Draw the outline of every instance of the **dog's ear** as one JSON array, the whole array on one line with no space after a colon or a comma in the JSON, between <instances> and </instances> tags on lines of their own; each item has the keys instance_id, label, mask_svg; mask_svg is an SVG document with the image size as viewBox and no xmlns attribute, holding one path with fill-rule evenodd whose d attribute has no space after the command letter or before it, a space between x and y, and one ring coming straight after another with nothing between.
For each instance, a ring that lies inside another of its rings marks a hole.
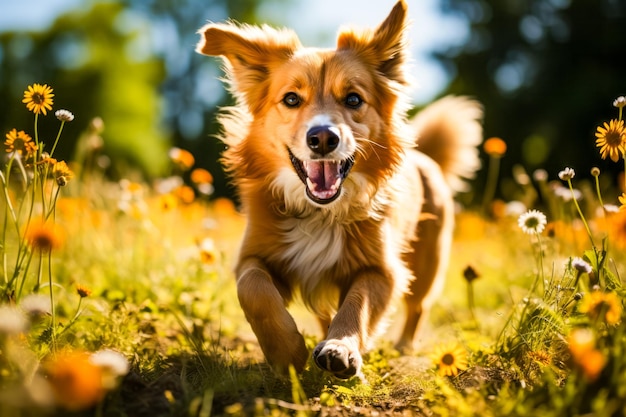
<instances>
[{"instance_id":1,"label":"dog's ear","mask_svg":"<svg viewBox=\"0 0 626 417\"><path fill-rule=\"evenodd\" d=\"M260 27L230 23L215 24L211 23L198 30L202 37L195 50L202 54L213 56L223 56L225 60L225 68L232 92L239 98L244 100L251 112L256 113L262 106L266 99L269 86L269 76L273 68L289 59L300 46L298 38L292 31L274 29L267 26Z\"/></svg>"},{"instance_id":2,"label":"dog's ear","mask_svg":"<svg viewBox=\"0 0 626 417\"><path fill-rule=\"evenodd\" d=\"M386 19L374 30L365 30L345 29L338 35L337 50L349 49L355 51L363 59L374 67L388 78L405 85L409 83L404 70L404 65L406 57L407 42L406 38L407 26L407 6L405 0L399 0Z\"/></svg>"}]
</instances>

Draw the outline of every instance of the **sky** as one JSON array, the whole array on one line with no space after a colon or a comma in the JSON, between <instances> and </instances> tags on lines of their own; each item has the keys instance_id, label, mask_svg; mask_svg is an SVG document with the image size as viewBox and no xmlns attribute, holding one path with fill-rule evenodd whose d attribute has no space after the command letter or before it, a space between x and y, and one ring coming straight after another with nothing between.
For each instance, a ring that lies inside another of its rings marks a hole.
<instances>
[{"instance_id":1,"label":"sky","mask_svg":"<svg viewBox=\"0 0 626 417\"><path fill-rule=\"evenodd\" d=\"M379 0L368 2L361 0L292 0L287 9L278 9L267 2L267 6L261 5L261 17L294 29L306 46L332 47L339 27L343 24L374 27L382 22L397 0ZM438 0L407 0L409 8L409 17L412 21L409 36L413 61L412 65L417 86L412 95L416 104L423 104L429 101L445 87L448 80L447 75L441 66L427 56L430 51L440 46L460 44L466 38L468 30L462 19L442 14L438 8ZM25 30L34 30L45 29L60 14L85 4L87 0L1 0L0 11L0 31L20 29Z\"/></svg>"}]
</instances>

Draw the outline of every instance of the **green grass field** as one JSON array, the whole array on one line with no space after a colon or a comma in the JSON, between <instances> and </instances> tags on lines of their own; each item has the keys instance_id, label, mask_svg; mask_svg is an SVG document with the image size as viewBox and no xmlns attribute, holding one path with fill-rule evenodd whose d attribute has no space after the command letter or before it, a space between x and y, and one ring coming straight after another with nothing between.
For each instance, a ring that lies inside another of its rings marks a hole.
<instances>
[{"instance_id":1,"label":"green grass field","mask_svg":"<svg viewBox=\"0 0 626 417\"><path fill-rule=\"evenodd\" d=\"M193 156L182 150L171 151L172 175L150 184L131 178L115 182L106 179L88 149L81 160L65 162L53 160L56 142L43 144L37 136L37 122L52 103L42 86L36 87L27 108L36 114L33 128L6 132L1 172L0 369L0 416L76 415L97 416L325 415L330 416L615 416L626 415L626 328L623 311L626 235L626 195L612 188L600 186L601 172L579 181L573 169L555 173L535 172L531 181L519 180L520 201L501 203L486 195L484 208L460 208L447 284L422 331L414 354L401 354L393 349L395 326L365 357L364 373L367 381L334 379L311 363L303 373L283 380L271 372L238 305L232 270L245 221L230 200L211 198L211 175L193 167ZM623 163L626 134L620 119L597 135L599 155ZM292 309L311 349L320 338L315 322L300 305ZM56 114L60 124L58 140L62 140L62 126L72 120L66 113ZM87 142L100 134L97 125L81 137ZM494 165L505 149L489 152ZM489 181L497 180L497 170L491 168Z\"/></svg>"}]
</instances>

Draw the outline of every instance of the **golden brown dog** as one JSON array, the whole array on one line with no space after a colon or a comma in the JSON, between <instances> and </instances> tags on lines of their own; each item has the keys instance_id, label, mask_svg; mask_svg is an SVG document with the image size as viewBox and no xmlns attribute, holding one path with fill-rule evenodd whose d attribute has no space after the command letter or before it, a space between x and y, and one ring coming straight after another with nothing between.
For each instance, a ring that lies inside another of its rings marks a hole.
<instances>
[{"instance_id":1,"label":"golden brown dog","mask_svg":"<svg viewBox=\"0 0 626 417\"><path fill-rule=\"evenodd\" d=\"M385 21L375 30L342 29L335 50L304 48L292 31L227 23L209 24L202 28L197 51L203 54L224 57L228 83L238 103L220 117L225 130L223 140L228 146L223 160L238 189L248 221L236 270L238 299L270 365L278 372L286 373L290 364L302 371L309 355L303 338L286 307L297 294L319 319L326 336L312 352L316 365L342 379L361 373L362 353L384 325L386 316L403 296L406 307L406 321L397 346L410 348L419 322L441 289L449 256L453 224L453 191L480 166L476 148L482 139L480 104L466 98L447 97L425 108L412 123L407 121L408 100L406 2L399 0Z\"/></svg>"}]
</instances>

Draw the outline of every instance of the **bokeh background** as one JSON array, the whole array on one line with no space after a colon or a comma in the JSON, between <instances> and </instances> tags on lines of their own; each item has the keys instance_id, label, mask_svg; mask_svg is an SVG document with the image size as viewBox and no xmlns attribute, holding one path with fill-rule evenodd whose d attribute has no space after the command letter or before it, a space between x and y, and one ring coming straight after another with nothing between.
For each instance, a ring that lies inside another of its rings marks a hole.
<instances>
[{"instance_id":1,"label":"bokeh background","mask_svg":"<svg viewBox=\"0 0 626 417\"><path fill-rule=\"evenodd\" d=\"M30 131L33 116L20 104L26 86L36 82L49 84L55 91L55 109L66 108L76 115L75 121L67 125L55 157L72 160L79 135L96 116L104 121L102 161L112 180L131 173L147 180L164 174L168 164L168 151L173 145L193 152L197 166L209 169L215 176L215 196L232 195L217 160L224 146L213 136L220 130L214 121L218 107L233 103L219 80L221 73L218 60L194 53L198 28L208 21L221 21L229 18L248 23L267 23L294 28L305 45L332 47L338 27L345 22L374 27L383 19L396 1L326 0L36 0L4 1L0 5L0 131L4 134L13 128ZM593 165L601 168L608 186L617 182L624 165L601 160L594 144L596 125L618 115L611 102L618 96L626 94L626 1L615 0L408 0L412 24L410 37L414 60L413 69L418 85L413 93L416 109L438 97L449 93L471 95L485 104L485 137L496 136L505 139L509 148L502 162L502 176L497 195L505 199L513 199L517 188L513 173L520 168L528 172L544 167L552 179L565 166L575 167L578 177L584 177ZM51 142L59 123L50 116L39 121L43 142ZM483 179L479 174L475 189L480 190Z\"/></svg>"}]
</instances>

